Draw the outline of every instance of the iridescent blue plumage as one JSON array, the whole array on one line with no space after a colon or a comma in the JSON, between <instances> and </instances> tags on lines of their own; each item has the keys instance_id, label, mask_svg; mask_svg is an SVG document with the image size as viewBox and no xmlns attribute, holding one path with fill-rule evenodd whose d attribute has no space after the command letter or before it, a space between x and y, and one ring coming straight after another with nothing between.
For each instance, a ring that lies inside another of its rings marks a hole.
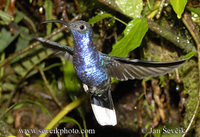
<instances>
[{"instance_id":1,"label":"iridescent blue plumage","mask_svg":"<svg viewBox=\"0 0 200 137\"><path fill-rule=\"evenodd\" d=\"M100 61L99 60L99 54L95 46L93 46L93 43L91 37L93 35L89 34L92 33L91 30L88 30L84 33L83 34L79 32L75 31L72 30L74 42L74 49L73 62L75 70L78 76L84 84L88 85L90 87L94 86L97 87L103 83L104 82L108 80L107 74L106 73L105 68L103 68Z\"/></svg>"},{"instance_id":2,"label":"iridescent blue plumage","mask_svg":"<svg viewBox=\"0 0 200 137\"><path fill-rule=\"evenodd\" d=\"M48 43L53 46L59 48L62 55L64 57L71 60L73 62L74 68L78 76L83 83L83 86L88 93L88 90L91 94L91 105L94 113L97 120L100 125L113 125L113 126L117 124L116 115L112 99L110 90L111 86L110 80L111 76L118 80L122 80L120 81L131 79L136 79L134 78L140 79L151 76L157 76L161 74L165 74L170 71L171 71L175 68L179 67L185 60L180 60L182 61L164 63L143 61L135 59L131 60L127 58L123 58L110 56L99 52L93 44L92 39L92 28L87 22L83 21L78 21L70 23L65 22L60 20L50 20L43 23L58 22L63 24L67 26L71 31L73 36L74 46L73 48L49 41L39 37L33 37L42 42Z\"/></svg>"}]
</instances>

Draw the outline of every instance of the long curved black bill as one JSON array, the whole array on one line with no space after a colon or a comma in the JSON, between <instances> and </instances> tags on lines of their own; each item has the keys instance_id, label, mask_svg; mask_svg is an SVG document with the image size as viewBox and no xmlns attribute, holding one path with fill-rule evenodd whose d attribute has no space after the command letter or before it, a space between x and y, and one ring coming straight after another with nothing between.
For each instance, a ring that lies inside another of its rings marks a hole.
<instances>
[{"instance_id":1,"label":"long curved black bill","mask_svg":"<svg viewBox=\"0 0 200 137\"><path fill-rule=\"evenodd\" d=\"M60 20L47 20L41 23L60 23L68 27L69 27L69 24L67 22Z\"/></svg>"}]
</instances>

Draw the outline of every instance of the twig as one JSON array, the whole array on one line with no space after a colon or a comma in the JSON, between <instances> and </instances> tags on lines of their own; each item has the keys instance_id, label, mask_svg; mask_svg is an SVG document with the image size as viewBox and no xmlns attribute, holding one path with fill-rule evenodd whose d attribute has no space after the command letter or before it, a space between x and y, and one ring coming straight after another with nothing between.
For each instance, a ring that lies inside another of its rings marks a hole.
<instances>
[{"instance_id":1,"label":"twig","mask_svg":"<svg viewBox=\"0 0 200 137\"><path fill-rule=\"evenodd\" d=\"M159 19L164 5L165 1L166 0L162 0L160 4L158 12L156 16L157 19Z\"/></svg>"},{"instance_id":2,"label":"twig","mask_svg":"<svg viewBox=\"0 0 200 137\"><path fill-rule=\"evenodd\" d=\"M183 17L182 20L185 25L191 34L193 38L194 39L197 46L198 60L198 64L199 80L199 84L197 84L200 85L200 42L200 38L194 23L193 22L189 14L186 12ZM192 124L194 121L200 104L200 86L199 86L198 89L198 95L196 107L191 120L185 132L182 136L183 137L185 137L187 133L188 133L191 128Z\"/></svg>"},{"instance_id":3,"label":"twig","mask_svg":"<svg viewBox=\"0 0 200 137\"><path fill-rule=\"evenodd\" d=\"M198 49L198 45L200 44L200 37L194 23L193 22L189 14L186 12L183 16L182 20L185 25L189 31L195 41L196 45L197 43L197 47Z\"/></svg>"},{"instance_id":4,"label":"twig","mask_svg":"<svg viewBox=\"0 0 200 137\"><path fill-rule=\"evenodd\" d=\"M56 96L54 94L48 82L44 73L40 67L38 66L36 67L39 71L46 86L48 90L47 90L49 94L53 99L56 104L61 108L62 108L61 104L58 100Z\"/></svg>"},{"instance_id":5,"label":"twig","mask_svg":"<svg viewBox=\"0 0 200 137\"><path fill-rule=\"evenodd\" d=\"M129 25L127 23L122 20L121 20L118 18L114 16L113 17L114 19L120 22L125 25Z\"/></svg>"}]
</instances>

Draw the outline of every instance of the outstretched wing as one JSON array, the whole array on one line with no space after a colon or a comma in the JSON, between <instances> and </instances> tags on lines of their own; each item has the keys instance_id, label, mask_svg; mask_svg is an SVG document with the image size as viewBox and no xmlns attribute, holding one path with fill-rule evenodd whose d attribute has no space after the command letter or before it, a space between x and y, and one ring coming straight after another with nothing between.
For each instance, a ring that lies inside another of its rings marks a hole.
<instances>
[{"instance_id":1,"label":"outstretched wing","mask_svg":"<svg viewBox=\"0 0 200 137\"><path fill-rule=\"evenodd\" d=\"M55 51L55 55L63 56L66 59L72 62L73 60L73 47L63 45L56 42L51 41L42 37L38 37L31 34L29 34L21 30L17 24L13 23L9 24L14 27L16 31L17 31L22 34L30 37L41 42L42 42L45 47L53 49Z\"/></svg>"},{"instance_id":2,"label":"outstretched wing","mask_svg":"<svg viewBox=\"0 0 200 137\"><path fill-rule=\"evenodd\" d=\"M45 44L49 44L45 47L53 49L55 51L55 55L61 56L68 60L72 62L73 60L73 47L63 45L56 42L51 41L47 39L41 37L31 36L33 38Z\"/></svg>"},{"instance_id":3,"label":"outstretched wing","mask_svg":"<svg viewBox=\"0 0 200 137\"><path fill-rule=\"evenodd\" d=\"M102 54L100 54L103 61L103 63L109 75L113 77L118 80L125 81L123 80L134 79L142 79L146 77L152 76L154 77L158 76L162 74L163 75L169 72L178 67L186 61L184 60L173 62L152 62L139 60L135 59L131 60L127 58L125 58L115 57L104 54L100 53Z\"/></svg>"}]
</instances>

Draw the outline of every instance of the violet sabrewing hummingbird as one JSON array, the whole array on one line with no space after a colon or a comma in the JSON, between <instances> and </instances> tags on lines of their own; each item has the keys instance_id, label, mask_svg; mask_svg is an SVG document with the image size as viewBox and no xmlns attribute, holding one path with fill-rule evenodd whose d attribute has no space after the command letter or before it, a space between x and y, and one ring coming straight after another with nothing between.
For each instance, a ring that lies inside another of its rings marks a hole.
<instances>
[{"instance_id":1,"label":"violet sabrewing hummingbird","mask_svg":"<svg viewBox=\"0 0 200 137\"><path fill-rule=\"evenodd\" d=\"M103 53L99 52L93 44L92 38L93 34L91 26L87 22L83 21L77 21L68 23L60 20L49 20L42 23L58 22L65 25L71 32L73 37L73 41L74 47L65 46L52 41L46 40L40 37L34 37L39 41L47 43L56 47L60 50L64 58L68 59L73 62L73 65L76 73L82 82L85 91L90 93L91 105L93 111L97 121L101 126L110 125L115 126L117 123L116 113L114 107L111 94L111 77L112 77L118 80L123 81L130 79L142 79L150 76L155 77L159 75L163 75L171 71L175 68L179 67L185 60L178 61L172 62L153 62L145 61L134 59L123 58L111 56Z\"/></svg>"}]
</instances>

